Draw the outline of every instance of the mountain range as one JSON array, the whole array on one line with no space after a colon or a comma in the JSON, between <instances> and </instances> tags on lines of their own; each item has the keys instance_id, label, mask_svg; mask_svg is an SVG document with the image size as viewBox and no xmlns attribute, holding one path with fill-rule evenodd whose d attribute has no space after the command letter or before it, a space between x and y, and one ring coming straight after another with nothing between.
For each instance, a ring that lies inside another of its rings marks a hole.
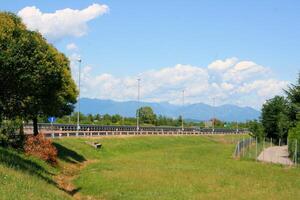
<instances>
[{"instance_id":1,"label":"mountain range","mask_svg":"<svg viewBox=\"0 0 300 200\"><path fill-rule=\"evenodd\" d=\"M176 105L165 102L156 103L152 102L125 101L120 102L120 101L97 99L85 98L80 98L80 112L87 114L119 114L123 116L130 117L134 117L138 107L146 106L150 106L154 111L158 115L163 115L169 117L175 118L183 114L185 120L202 121L209 120L215 116L218 119L225 121L238 121L242 122L247 120L258 119L260 115L260 112L250 107L242 107L228 104L214 107L207 104L202 103L188 104L184 106L180 105Z\"/></svg>"}]
</instances>

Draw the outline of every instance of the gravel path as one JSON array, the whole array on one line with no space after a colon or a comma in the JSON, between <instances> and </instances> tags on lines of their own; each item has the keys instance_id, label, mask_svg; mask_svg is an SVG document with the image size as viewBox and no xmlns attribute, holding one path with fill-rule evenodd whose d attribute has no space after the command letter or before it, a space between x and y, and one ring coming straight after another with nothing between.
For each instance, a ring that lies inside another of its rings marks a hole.
<instances>
[{"instance_id":1,"label":"gravel path","mask_svg":"<svg viewBox=\"0 0 300 200\"><path fill-rule=\"evenodd\" d=\"M272 147L266 148L265 150L261 152L262 153L258 156L258 160L260 161L267 162L277 163L285 165L293 165L293 162L289 159L288 154L288 147L286 146L274 146Z\"/></svg>"}]
</instances>

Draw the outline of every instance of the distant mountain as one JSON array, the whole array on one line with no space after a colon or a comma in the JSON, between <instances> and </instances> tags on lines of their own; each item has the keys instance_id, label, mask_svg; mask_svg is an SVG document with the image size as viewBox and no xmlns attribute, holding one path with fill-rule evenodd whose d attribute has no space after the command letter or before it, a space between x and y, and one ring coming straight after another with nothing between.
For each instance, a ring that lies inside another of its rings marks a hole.
<instances>
[{"instance_id":1,"label":"distant mountain","mask_svg":"<svg viewBox=\"0 0 300 200\"><path fill-rule=\"evenodd\" d=\"M250 107L241 107L234 105L228 105L230 104L214 107L206 104L200 103L186 105L183 107L179 105L175 105L168 103L164 102L160 103L140 102L140 104L136 101L129 101L121 102L110 100L95 99L85 98L81 98L80 102L81 106L81 112L85 114L118 114L129 117L134 117L137 109L138 105L143 106L149 106L153 109L156 114L171 117L177 117L183 113L184 119L195 120L209 120L214 116L219 119L226 121L244 121L254 119L258 119L260 112Z\"/></svg>"}]
</instances>

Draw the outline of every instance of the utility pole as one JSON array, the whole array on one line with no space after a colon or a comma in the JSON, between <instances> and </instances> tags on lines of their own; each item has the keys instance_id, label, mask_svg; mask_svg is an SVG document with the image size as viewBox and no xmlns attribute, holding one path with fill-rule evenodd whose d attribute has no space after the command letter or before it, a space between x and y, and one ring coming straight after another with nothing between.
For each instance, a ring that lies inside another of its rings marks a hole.
<instances>
[{"instance_id":1,"label":"utility pole","mask_svg":"<svg viewBox=\"0 0 300 200\"><path fill-rule=\"evenodd\" d=\"M185 95L184 97L185 93L185 90L182 90L182 107L183 105L182 117L181 116L182 120L181 128L182 126L182 131L184 131L184 118L183 114L184 110L184 99Z\"/></svg>"},{"instance_id":2,"label":"utility pole","mask_svg":"<svg viewBox=\"0 0 300 200\"><path fill-rule=\"evenodd\" d=\"M82 60L80 59L77 60L79 65L78 64L79 68L78 83L78 105L77 120L77 129L76 136L78 136L80 128L80 88L81 84L80 86L81 72L81 64Z\"/></svg>"},{"instance_id":3,"label":"utility pole","mask_svg":"<svg viewBox=\"0 0 300 200\"><path fill-rule=\"evenodd\" d=\"M213 128L212 132L214 133L215 125L215 97L213 97L213 119L212 124Z\"/></svg>"},{"instance_id":4,"label":"utility pole","mask_svg":"<svg viewBox=\"0 0 300 200\"><path fill-rule=\"evenodd\" d=\"M138 83L138 102L137 117L137 127L136 128L138 132L139 130L139 116L140 112L139 114L140 110L140 80L142 79L139 78L137 79Z\"/></svg>"}]
</instances>

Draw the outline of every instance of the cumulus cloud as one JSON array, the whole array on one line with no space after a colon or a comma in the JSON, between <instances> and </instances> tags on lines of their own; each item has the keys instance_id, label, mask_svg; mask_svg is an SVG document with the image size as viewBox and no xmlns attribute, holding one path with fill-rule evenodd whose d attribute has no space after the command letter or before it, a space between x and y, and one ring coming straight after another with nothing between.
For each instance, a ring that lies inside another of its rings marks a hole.
<instances>
[{"instance_id":1,"label":"cumulus cloud","mask_svg":"<svg viewBox=\"0 0 300 200\"><path fill-rule=\"evenodd\" d=\"M82 10L71 9L69 8L58 10L53 13L44 13L39 9L34 6L22 8L18 13L18 14L26 25L28 29L33 30L37 30L48 39L51 41L54 41L70 36L80 37L86 34L88 29L87 23L92 20L108 12L109 8L107 5L93 4Z\"/></svg>"},{"instance_id":2,"label":"cumulus cloud","mask_svg":"<svg viewBox=\"0 0 300 200\"><path fill-rule=\"evenodd\" d=\"M266 99L272 98L275 95L282 94L282 88L286 87L288 82L274 79L269 68L259 65L251 61L239 61L236 57L234 60L230 59L215 61L206 67L178 64L174 66L162 68L158 70L149 70L135 76L128 76L120 77L105 73L106 74L95 75L92 67L88 66L83 67L82 74L82 96L86 97L106 99L112 99L121 101L128 100L137 100L137 78L141 78L141 97L143 101L164 102L165 101L176 104L181 104L181 91L185 88L186 100L187 103L203 103L212 104L212 99L215 98L218 105L225 104L236 104L242 106L250 106L259 109ZM77 81L78 73L78 64L73 62L73 75ZM226 68L224 65L227 61ZM78 55L74 54L74 58ZM217 66L218 62L221 66ZM222 73L219 72L221 68Z\"/></svg>"},{"instance_id":3,"label":"cumulus cloud","mask_svg":"<svg viewBox=\"0 0 300 200\"><path fill-rule=\"evenodd\" d=\"M237 58L233 57L234 58L229 58L223 61L224 60L217 60L208 65L208 69L218 71L223 71L233 66L238 60Z\"/></svg>"}]
</instances>

